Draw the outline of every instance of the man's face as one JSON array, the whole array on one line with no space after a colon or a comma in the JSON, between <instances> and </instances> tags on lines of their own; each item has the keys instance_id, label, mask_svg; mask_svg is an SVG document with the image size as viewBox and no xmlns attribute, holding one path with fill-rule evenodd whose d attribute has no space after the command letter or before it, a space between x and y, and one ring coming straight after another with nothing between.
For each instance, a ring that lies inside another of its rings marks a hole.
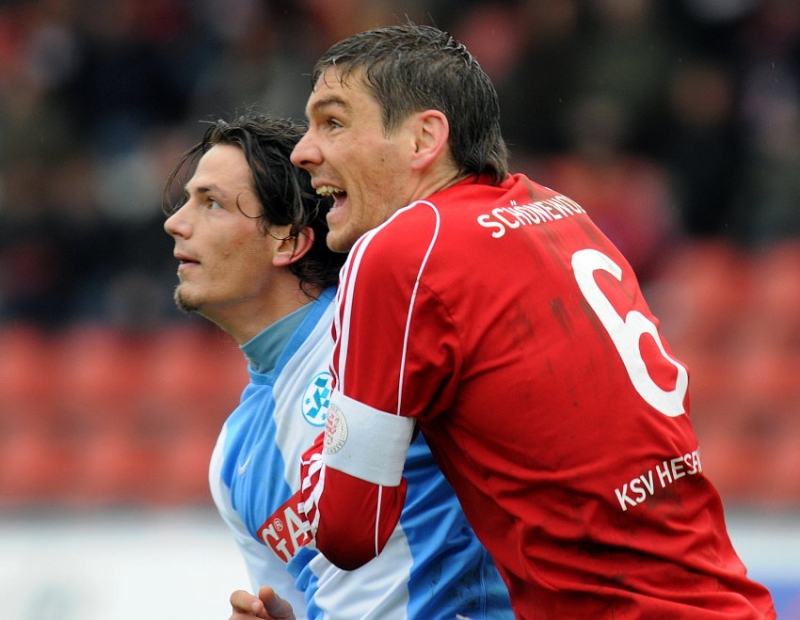
<instances>
[{"instance_id":1,"label":"man's face","mask_svg":"<svg viewBox=\"0 0 800 620\"><path fill-rule=\"evenodd\" d=\"M166 220L165 229L175 240L174 256L179 260L178 275L180 281L175 291L176 304L184 311L194 311L218 323L223 323L244 310L256 311L268 294L276 269L271 263L273 246L279 243L272 235L265 235L256 218L263 210L252 188L252 177L242 149L231 145L216 145L202 156L192 177L186 186L185 203Z\"/></svg>"},{"instance_id":2,"label":"man's face","mask_svg":"<svg viewBox=\"0 0 800 620\"><path fill-rule=\"evenodd\" d=\"M343 85L335 69L328 69L317 82L306 107L309 124L308 132L295 148L291 158L294 164L309 171L318 193L334 195L335 202L327 217L330 232L327 237L328 246L334 251L347 252L361 235L384 222L398 209L414 200L414 188L410 178L410 158L415 148L413 135L406 122L387 136L384 129L380 106L365 88L358 74L349 76Z\"/></svg>"}]
</instances>

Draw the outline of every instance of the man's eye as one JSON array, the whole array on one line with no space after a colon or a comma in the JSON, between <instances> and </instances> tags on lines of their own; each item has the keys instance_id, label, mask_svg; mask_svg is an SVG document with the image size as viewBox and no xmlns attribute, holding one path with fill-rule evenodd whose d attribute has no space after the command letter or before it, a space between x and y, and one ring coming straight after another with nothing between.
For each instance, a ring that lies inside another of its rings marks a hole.
<instances>
[{"instance_id":1,"label":"man's eye","mask_svg":"<svg viewBox=\"0 0 800 620\"><path fill-rule=\"evenodd\" d=\"M214 210L221 209L223 208L221 204L217 201L214 199L209 199L207 203L208 208Z\"/></svg>"}]
</instances>

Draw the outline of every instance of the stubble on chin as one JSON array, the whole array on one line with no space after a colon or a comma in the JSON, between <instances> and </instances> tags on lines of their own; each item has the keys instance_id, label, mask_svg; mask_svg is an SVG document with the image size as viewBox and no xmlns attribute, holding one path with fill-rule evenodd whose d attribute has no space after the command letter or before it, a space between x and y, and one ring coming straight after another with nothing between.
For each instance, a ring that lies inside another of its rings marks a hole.
<instances>
[{"instance_id":1,"label":"stubble on chin","mask_svg":"<svg viewBox=\"0 0 800 620\"><path fill-rule=\"evenodd\" d=\"M177 308L185 313L192 313L197 311L199 307L196 303L191 301L181 290L181 286L179 284L175 289L173 297Z\"/></svg>"}]
</instances>

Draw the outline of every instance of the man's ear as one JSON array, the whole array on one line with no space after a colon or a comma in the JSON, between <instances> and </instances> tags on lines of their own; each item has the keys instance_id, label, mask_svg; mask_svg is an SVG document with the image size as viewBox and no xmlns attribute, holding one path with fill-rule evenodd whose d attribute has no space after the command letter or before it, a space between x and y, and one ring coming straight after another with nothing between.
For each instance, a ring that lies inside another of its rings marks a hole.
<instances>
[{"instance_id":1,"label":"man's ear","mask_svg":"<svg viewBox=\"0 0 800 620\"><path fill-rule=\"evenodd\" d=\"M285 267L300 260L312 247L314 242L314 231L311 227L307 227L294 236L287 236L281 241L275 251L272 262L274 266L281 267Z\"/></svg>"},{"instance_id":2,"label":"man's ear","mask_svg":"<svg viewBox=\"0 0 800 620\"><path fill-rule=\"evenodd\" d=\"M415 151L413 155L411 164L413 169L422 169L426 168L439 159L443 151L448 148L449 130L449 123L446 116L438 110L427 110L416 114L415 137Z\"/></svg>"}]
</instances>

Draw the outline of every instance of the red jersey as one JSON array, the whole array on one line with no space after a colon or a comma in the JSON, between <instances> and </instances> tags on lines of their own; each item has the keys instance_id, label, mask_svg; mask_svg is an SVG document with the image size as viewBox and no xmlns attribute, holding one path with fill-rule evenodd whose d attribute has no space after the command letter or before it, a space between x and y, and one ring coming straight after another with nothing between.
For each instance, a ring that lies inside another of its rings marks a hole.
<instances>
[{"instance_id":1,"label":"red jersey","mask_svg":"<svg viewBox=\"0 0 800 620\"><path fill-rule=\"evenodd\" d=\"M663 339L630 266L577 203L516 174L497 187L471 178L397 212L388 222L360 238L344 267L334 328L336 343L332 367L340 404L328 418L327 443L345 441L338 424L353 410L412 417L424 434L441 469L456 491L467 517L504 576L518 618L727 618L775 618L769 592L749 579L728 538L720 496L704 474L700 450L689 417L688 372ZM376 556L395 525L404 499L404 487L366 482L357 470L346 473L319 458L320 443L304 459L305 496L320 550L335 563L352 568Z\"/></svg>"}]
</instances>

